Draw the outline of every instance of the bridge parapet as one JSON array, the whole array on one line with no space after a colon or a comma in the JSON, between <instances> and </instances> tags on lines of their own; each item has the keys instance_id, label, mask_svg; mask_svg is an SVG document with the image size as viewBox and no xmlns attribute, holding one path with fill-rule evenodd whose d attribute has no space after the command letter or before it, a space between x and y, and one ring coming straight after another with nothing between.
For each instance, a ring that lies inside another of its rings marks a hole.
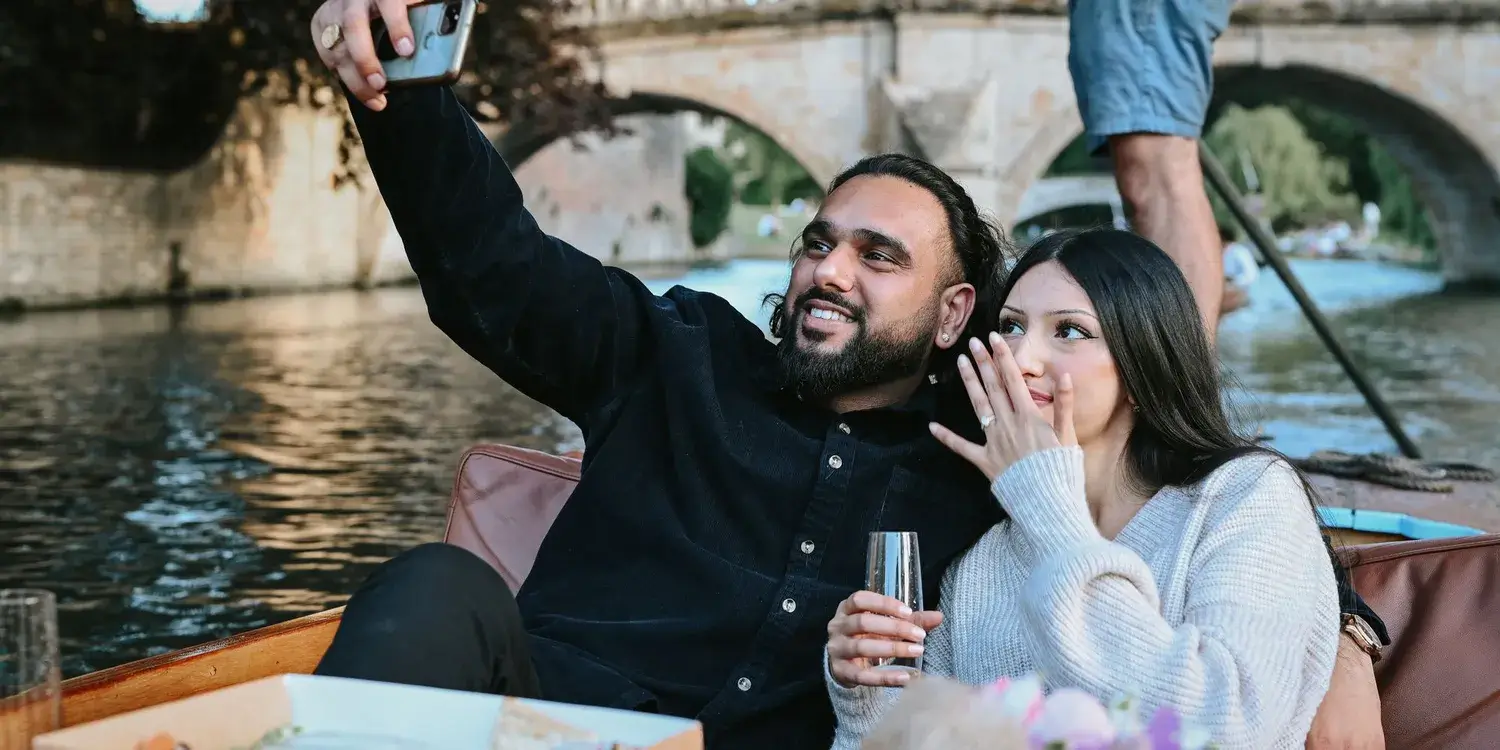
<instances>
[{"instance_id":1,"label":"bridge parapet","mask_svg":"<svg viewBox=\"0 0 1500 750\"><path fill-rule=\"evenodd\" d=\"M1066 12L1066 0L581 0L572 20L578 25L609 26L728 17L753 18L797 13L817 15L883 14L895 12L964 12L986 14L1058 15ZM1409 22L1452 23L1500 21L1500 0L1237 0L1234 19L1243 23L1354 23Z\"/></svg>"}]
</instances>

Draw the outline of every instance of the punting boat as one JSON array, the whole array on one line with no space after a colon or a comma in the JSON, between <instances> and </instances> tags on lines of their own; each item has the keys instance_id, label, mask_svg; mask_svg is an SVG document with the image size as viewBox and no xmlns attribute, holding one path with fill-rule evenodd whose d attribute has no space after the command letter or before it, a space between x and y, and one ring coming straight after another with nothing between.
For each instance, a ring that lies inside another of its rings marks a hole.
<instances>
[{"instance_id":1,"label":"punting boat","mask_svg":"<svg viewBox=\"0 0 1500 750\"><path fill-rule=\"evenodd\" d=\"M1459 483L1442 494L1399 490L1360 481L1313 475L1331 504L1323 512L1350 558L1357 588L1387 622L1393 643L1376 669L1383 697L1384 721L1389 747L1494 748L1500 740L1500 629L1500 535L1500 513L1493 484ZM277 674L312 672L339 624L342 607L64 681L63 725L72 726ZM463 454L453 488L445 540L475 552L498 570L514 590L525 579L542 538L576 483L580 464L576 455L560 456L507 446L479 445ZM0 731L7 718L0 712Z\"/></svg>"}]
</instances>

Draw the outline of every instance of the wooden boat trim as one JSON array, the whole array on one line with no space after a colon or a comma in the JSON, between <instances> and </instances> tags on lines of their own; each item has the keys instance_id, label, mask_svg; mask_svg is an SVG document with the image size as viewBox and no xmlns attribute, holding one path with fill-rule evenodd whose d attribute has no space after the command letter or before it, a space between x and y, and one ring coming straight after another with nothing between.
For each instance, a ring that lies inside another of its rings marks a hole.
<instances>
[{"instance_id":1,"label":"wooden boat trim","mask_svg":"<svg viewBox=\"0 0 1500 750\"><path fill-rule=\"evenodd\" d=\"M181 699L273 675L288 673L311 673L326 650L338 626L343 606L209 642L69 679L62 683L62 727L67 727ZM0 713L0 728L4 727L4 715Z\"/></svg>"}]
</instances>

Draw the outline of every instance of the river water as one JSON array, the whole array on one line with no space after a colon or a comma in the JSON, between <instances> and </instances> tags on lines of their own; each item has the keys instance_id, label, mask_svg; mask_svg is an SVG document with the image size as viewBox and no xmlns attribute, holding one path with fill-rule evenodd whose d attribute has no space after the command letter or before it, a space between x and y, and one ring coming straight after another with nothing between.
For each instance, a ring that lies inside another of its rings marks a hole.
<instances>
[{"instance_id":1,"label":"river water","mask_svg":"<svg viewBox=\"0 0 1500 750\"><path fill-rule=\"evenodd\" d=\"M70 676L336 606L373 566L406 547L441 536L454 461L469 444L493 440L556 452L580 447L575 427L511 389L471 360L431 325L416 288L259 298L189 306L34 314L0 325L0 586L42 586L60 593L65 673ZM1429 455L1500 464L1494 433L1500 414L1500 325L1500 299L1445 296L1432 274L1357 261L1293 261L1294 268ZM1253 306L1226 319L1221 335L1224 360L1245 388L1237 394L1278 447L1298 455L1323 446L1388 451L1394 446L1270 273L1257 281ZM727 267L649 283L659 292L678 282L723 295L760 322L759 296L784 286L784 261L739 261Z\"/></svg>"}]
</instances>

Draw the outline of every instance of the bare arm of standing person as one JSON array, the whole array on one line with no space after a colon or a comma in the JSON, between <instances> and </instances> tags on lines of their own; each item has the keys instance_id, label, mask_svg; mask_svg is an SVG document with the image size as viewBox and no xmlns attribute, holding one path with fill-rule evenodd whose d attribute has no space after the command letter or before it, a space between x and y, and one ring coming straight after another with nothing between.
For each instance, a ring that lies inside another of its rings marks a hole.
<instances>
[{"instance_id":1,"label":"bare arm of standing person","mask_svg":"<svg viewBox=\"0 0 1500 750\"><path fill-rule=\"evenodd\" d=\"M351 97L351 108L370 167L415 271L434 323L462 348L510 384L580 425L591 411L606 402L649 354L651 317L671 308L630 274L603 266L597 259L542 231L523 203L523 195L509 168L448 87L423 87L380 93L384 83L369 31L372 8L386 18L396 47L411 36L404 0L327 0L312 20L312 37L325 63L338 72ZM341 40L330 49L324 45L326 29L338 23Z\"/></svg>"}]
</instances>

